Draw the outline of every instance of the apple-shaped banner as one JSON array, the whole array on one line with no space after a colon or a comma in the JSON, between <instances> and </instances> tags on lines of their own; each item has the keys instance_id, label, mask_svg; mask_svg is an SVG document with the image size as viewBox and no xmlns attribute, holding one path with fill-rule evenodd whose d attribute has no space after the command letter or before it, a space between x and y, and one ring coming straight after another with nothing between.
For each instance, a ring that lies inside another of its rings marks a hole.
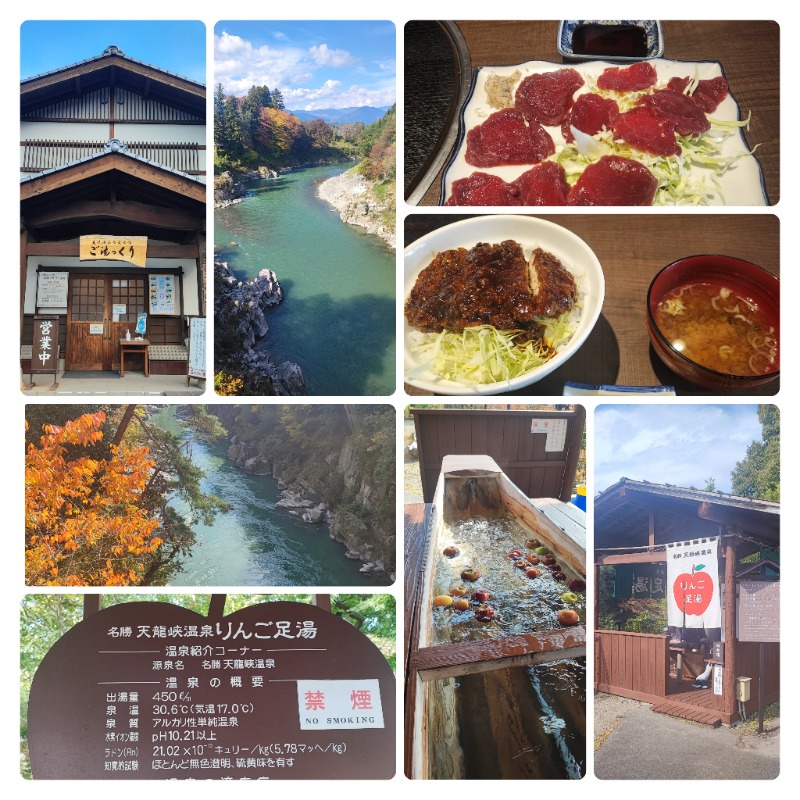
<instances>
[{"instance_id":1,"label":"apple-shaped banner","mask_svg":"<svg viewBox=\"0 0 800 800\"><path fill-rule=\"evenodd\" d=\"M261 603L225 616L207 617L169 603L135 602L117 605L95 613L68 631L47 653L32 681L28 713L28 737L33 778L39 779L390 779L395 773L395 679L384 657L371 641L350 624L315 606L291 602Z\"/></svg>"},{"instance_id":2,"label":"apple-shaped banner","mask_svg":"<svg viewBox=\"0 0 800 800\"><path fill-rule=\"evenodd\" d=\"M718 543L717 538L708 540L698 540L668 544L666 549L667 563L667 582L671 589L667 596L668 625L685 628L717 628L721 626L721 609L719 588Z\"/></svg>"},{"instance_id":3,"label":"apple-shaped banner","mask_svg":"<svg viewBox=\"0 0 800 800\"><path fill-rule=\"evenodd\" d=\"M710 606L714 591L713 580L709 574L703 571L706 565L700 564L692 567L692 573L682 573L678 575L673 585L673 594L678 608L690 615L703 615Z\"/></svg>"}]
</instances>

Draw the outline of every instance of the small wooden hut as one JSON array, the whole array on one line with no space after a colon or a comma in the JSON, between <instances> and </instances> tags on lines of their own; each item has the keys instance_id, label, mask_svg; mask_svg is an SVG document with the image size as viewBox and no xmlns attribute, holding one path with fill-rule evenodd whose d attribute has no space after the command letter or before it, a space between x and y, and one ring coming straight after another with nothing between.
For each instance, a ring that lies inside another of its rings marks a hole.
<instances>
[{"instance_id":1,"label":"small wooden hut","mask_svg":"<svg viewBox=\"0 0 800 800\"><path fill-rule=\"evenodd\" d=\"M679 541L719 538L718 573L722 590L721 643L699 660L714 665L714 680L708 688L692 688L693 668L684 658L687 651L668 632L644 633L601 629L597 598L595 602L595 690L653 703L653 710L711 725L730 724L742 714L758 711L760 687L762 703L767 704L779 699L779 660L777 592L769 592L774 601L754 616L750 588L768 583L774 591L779 574L779 503L623 478L595 498L595 587L601 586L601 567L613 567L618 570L666 566L666 546ZM750 700L740 702L737 696L737 679L750 678ZM752 617L758 615L760 631L752 631ZM751 620L742 614L748 608Z\"/></svg>"}]
</instances>

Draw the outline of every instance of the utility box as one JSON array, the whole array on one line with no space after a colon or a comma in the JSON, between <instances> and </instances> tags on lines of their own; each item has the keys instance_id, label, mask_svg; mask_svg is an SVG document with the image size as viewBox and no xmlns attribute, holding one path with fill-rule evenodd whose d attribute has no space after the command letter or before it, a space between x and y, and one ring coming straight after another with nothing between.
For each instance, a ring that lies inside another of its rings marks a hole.
<instances>
[{"instance_id":1,"label":"utility box","mask_svg":"<svg viewBox=\"0 0 800 800\"><path fill-rule=\"evenodd\" d=\"M751 677L737 677L736 682L736 700L740 702L747 702L750 698L750 689Z\"/></svg>"}]
</instances>

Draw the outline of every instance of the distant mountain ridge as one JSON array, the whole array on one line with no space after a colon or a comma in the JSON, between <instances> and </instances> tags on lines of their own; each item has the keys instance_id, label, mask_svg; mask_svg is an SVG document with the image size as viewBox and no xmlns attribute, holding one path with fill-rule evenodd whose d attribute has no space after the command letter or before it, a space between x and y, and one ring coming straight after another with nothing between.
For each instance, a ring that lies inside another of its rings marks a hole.
<instances>
[{"instance_id":1,"label":"distant mountain ridge","mask_svg":"<svg viewBox=\"0 0 800 800\"><path fill-rule=\"evenodd\" d=\"M332 108L309 111L301 110L286 110L291 114L295 116L302 121L307 121L315 119L321 119L330 124L349 123L361 122L368 125L383 117L392 106L378 107L363 106L363 107Z\"/></svg>"}]
</instances>

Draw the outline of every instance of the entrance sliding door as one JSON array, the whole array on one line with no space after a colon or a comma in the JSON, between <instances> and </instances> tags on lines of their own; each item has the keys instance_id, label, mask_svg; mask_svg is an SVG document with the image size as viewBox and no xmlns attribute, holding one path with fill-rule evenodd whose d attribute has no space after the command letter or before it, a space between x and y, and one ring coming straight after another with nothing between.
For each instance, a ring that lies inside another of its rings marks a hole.
<instances>
[{"instance_id":1,"label":"entrance sliding door","mask_svg":"<svg viewBox=\"0 0 800 800\"><path fill-rule=\"evenodd\" d=\"M70 279L66 364L67 370L111 370L117 368L119 363L119 340L124 337L127 330L134 332L138 313L145 310L145 277L132 277L104 274L97 275L75 274Z\"/></svg>"}]
</instances>

